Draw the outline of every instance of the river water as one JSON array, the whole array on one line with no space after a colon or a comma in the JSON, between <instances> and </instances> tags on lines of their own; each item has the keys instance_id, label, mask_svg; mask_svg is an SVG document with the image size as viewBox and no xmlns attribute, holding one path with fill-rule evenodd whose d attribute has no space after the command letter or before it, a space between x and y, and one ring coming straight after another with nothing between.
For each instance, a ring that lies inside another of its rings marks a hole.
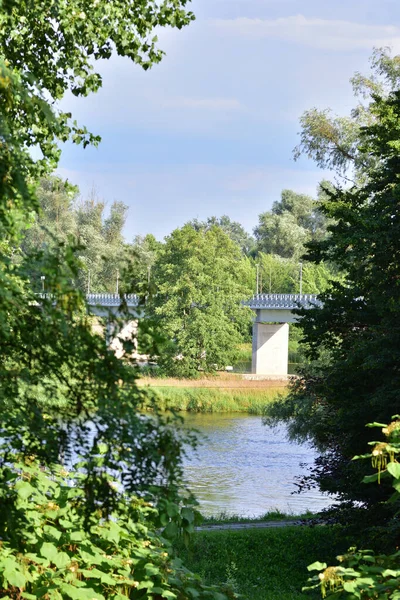
<instances>
[{"instance_id":1,"label":"river water","mask_svg":"<svg viewBox=\"0 0 400 600\"><path fill-rule=\"evenodd\" d=\"M195 428L202 443L196 451L190 449L185 460L185 479L200 503L200 512L209 516L223 513L254 517L258 517L269 511L277 509L283 512L299 514L308 510L317 511L331 504L332 500L316 491L311 491L300 494L296 493L295 477L307 473L306 465L313 465L314 451L306 445L301 445L287 442L285 425L274 428L263 426L261 417L244 415L237 413L215 414L187 414L185 421L189 427Z\"/></svg>"}]
</instances>

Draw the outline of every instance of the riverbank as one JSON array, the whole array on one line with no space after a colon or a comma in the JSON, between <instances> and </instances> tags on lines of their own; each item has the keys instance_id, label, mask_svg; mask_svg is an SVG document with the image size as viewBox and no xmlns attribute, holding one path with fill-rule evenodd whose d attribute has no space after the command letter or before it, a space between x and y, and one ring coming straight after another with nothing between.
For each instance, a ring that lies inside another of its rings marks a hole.
<instances>
[{"instance_id":1,"label":"riverbank","mask_svg":"<svg viewBox=\"0 0 400 600\"><path fill-rule=\"evenodd\" d=\"M335 557L346 552L350 542L343 534L342 529L336 526L296 527L287 526L278 528L256 528L245 530L200 531L193 534L189 548L185 548L182 542L177 543L177 551L187 567L197 573L209 583L224 583L230 585L245 600L305 600L310 598L310 594L302 593L301 589L306 584L308 576L307 566L316 560L324 560L330 564L335 563Z\"/></svg>"},{"instance_id":2,"label":"riverbank","mask_svg":"<svg viewBox=\"0 0 400 600\"><path fill-rule=\"evenodd\" d=\"M139 380L139 385L148 389L156 399L157 403L161 410L170 410L200 413L221 413L236 412L254 415L261 415L266 407L277 398L279 394L286 395L287 381L283 380L272 380L246 379L241 375L223 373L212 377L205 377L195 380L186 380L167 378L153 378L147 377Z\"/></svg>"},{"instance_id":3,"label":"riverbank","mask_svg":"<svg viewBox=\"0 0 400 600\"><path fill-rule=\"evenodd\" d=\"M289 513L283 512L279 510L271 510L257 517L250 517L241 515L229 514L225 512L212 516L202 516L201 527L240 525L256 525L262 523L292 522L301 523L305 523L318 520L320 517L320 513L313 513L309 511L301 514Z\"/></svg>"}]
</instances>

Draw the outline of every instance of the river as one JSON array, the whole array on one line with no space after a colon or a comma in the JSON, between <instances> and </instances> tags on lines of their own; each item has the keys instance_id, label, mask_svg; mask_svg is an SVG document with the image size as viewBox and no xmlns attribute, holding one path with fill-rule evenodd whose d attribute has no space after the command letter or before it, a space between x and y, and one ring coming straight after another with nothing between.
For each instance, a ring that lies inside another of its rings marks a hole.
<instances>
[{"instance_id":1,"label":"river","mask_svg":"<svg viewBox=\"0 0 400 600\"><path fill-rule=\"evenodd\" d=\"M295 477L306 473L306 465L313 464L314 452L309 446L287 442L285 425L274 428L263 426L261 417L242 415L238 413L187 414L185 421L188 426L197 429L202 442L196 452L189 448L185 464L185 479L200 503L200 511L207 516L223 513L254 517L258 517L269 511L277 509L283 512L298 514L308 511L317 511L331 504L332 500L315 491L298 494L293 494L297 489L295 482Z\"/></svg>"}]
</instances>

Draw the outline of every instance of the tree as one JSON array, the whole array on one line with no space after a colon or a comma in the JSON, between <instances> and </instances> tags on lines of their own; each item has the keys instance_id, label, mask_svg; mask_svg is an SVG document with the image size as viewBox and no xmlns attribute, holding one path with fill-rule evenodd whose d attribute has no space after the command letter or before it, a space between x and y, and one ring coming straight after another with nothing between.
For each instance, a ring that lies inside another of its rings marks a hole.
<instances>
[{"instance_id":1,"label":"tree","mask_svg":"<svg viewBox=\"0 0 400 600\"><path fill-rule=\"evenodd\" d=\"M322 182L318 189L318 199L316 200L309 196L297 193L291 190L282 190L281 200L274 202L271 210L259 215L259 224L254 231L258 251L268 254L275 254L284 258L288 258L298 261L305 251L305 245L308 241L325 238L326 232L326 225L325 218L319 210L319 198L325 188L330 185L326 182Z\"/></svg>"},{"instance_id":2,"label":"tree","mask_svg":"<svg viewBox=\"0 0 400 600\"><path fill-rule=\"evenodd\" d=\"M58 177L53 176L41 179L36 191L38 202L40 206L40 214L34 213L21 241L21 249L26 254L33 251L45 250L47 248L52 248L58 243L63 243L67 242L68 238L76 234L76 226L75 203L79 193L78 188L67 183Z\"/></svg>"},{"instance_id":3,"label":"tree","mask_svg":"<svg viewBox=\"0 0 400 600\"><path fill-rule=\"evenodd\" d=\"M151 233L144 236L135 236L132 244L128 245L127 250L131 265L130 272L130 285L138 294L147 295L149 291L149 287L153 282L153 277L152 270L158 255L162 248L163 244L157 240Z\"/></svg>"},{"instance_id":4,"label":"tree","mask_svg":"<svg viewBox=\"0 0 400 600\"><path fill-rule=\"evenodd\" d=\"M1 236L0 301L1 379L0 392L2 453L0 463L4 469L13 450L39 456L43 463L53 463L62 455L69 456L75 452L87 457L93 456L98 443L107 438L110 447L100 471L89 462L87 474L87 506L115 501L115 493L106 484L107 472L120 461L131 465L125 484L127 491L147 486L154 475L142 477L149 467L142 468L149 457L130 459L137 452L125 446L123 431L117 423L124 413L124 430L130 439L143 437L142 453L146 447L150 457L152 442L146 446L146 426L136 412L142 401L141 394L134 387L135 369L130 370L106 349L103 341L92 334L84 300L75 285L80 266L74 245L61 245L46 253L40 250L21 256L15 261L23 231L39 208L36 192L39 180L56 166L59 155L57 142L69 140L86 145L99 140L71 121L71 115L58 111L57 103L68 89L76 95L85 95L100 88L102 78L94 72L92 61L110 57L114 48L118 54L129 57L146 69L161 59L163 53L156 48L156 37L149 41L149 34L158 26L171 25L179 28L189 23L193 16L185 11L186 1L143 2L139 8L136 2L109 2L99 0L88 9L84 0L75 0L62 4L53 0L46 0L39 4L7 0L0 13L0 160L0 220ZM179 443L165 443L170 433L162 425L159 430L157 461L167 479L172 481L179 454ZM38 269L46 276L47 291L54 294L53 298L42 301L39 309L29 274ZM72 189L61 185L57 191L60 210L67 211L70 202L64 194ZM84 416L95 413L96 435L88 437ZM99 206L93 206L94 215L98 228L102 227ZM31 147L40 149L43 158L35 159L30 152ZM88 225L84 211L80 215L81 230ZM117 446L129 461L114 454ZM113 214L105 232L116 219Z\"/></svg>"},{"instance_id":5,"label":"tree","mask_svg":"<svg viewBox=\"0 0 400 600\"><path fill-rule=\"evenodd\" d=\"M111 205L109 216L104 218L106 204L99 200L94 191L86 200L79 200L79 190L57 177L42 178L37 189L37 195L39 203L39 212L32 215L31 222L24 232L20 247L25 256L33 251L45 254L54 252L59 245L68 245L73 238L80 247L77 253L81 266L73 283L82 291L101 292L115 292L118 273L122 276L127 265L127 250L122 232L126 218L127 206L120 202L115 202ZM30 278L37 292L41 290L40 278L43 273L31 271Z\"/></svg>"},{"instance_id":6,"label":"tree","mask_svg":"<svg viewBox=\"0 0 400 600\"><path fill-rule=\"evenodd\" d=\"M329 227L331 235L325 240L310 246L310 258L318 262L322 260L335 262L344 272L343 280L332 283L331 289L321 295L322 307L300 312L303 316L301 323L309 358L315 362L305 369L300 380L296 382L288 399L281 407L275 407L273 413L289 420L289 431L293 438L311 441L320 452L312 477L322 490L339 494L340 499L364 502L369 505L391 493L383 484L378 490L373 486L359 484L366 468L351 461L352 455L363 453L370 436L364 425L371 421L389 422L393 414L400 412L399 388L400 308L400 211L400 187L398 177L400 166L400 91L383 98L376 96L371 106L372 124L362 130L359 151L373 158L363 183L346 189L339 187L322 202L322 211L334 221Z\"/></svg>"},{"instance_id":7,"label":"tree","mask_svg":"<svg viewBox=\"0 0 400 600\"><path fill-rule=\"evenodd\" d=\"M294 215L286 211L279 215L270 212L266 212L259 215L259 224L254 231L257 242L257 246L258 250L267 254L274 254L287 259L293 259L297 262L304 252L305 243L309 240L309 235L305 228L298 224Z\"/></svg>"},{"instance_id":8,"label":"tree","mask_svg":"<svg viewBox=\"0 0 400 600\"><path fill-rule=\"evenodd\" d=\"M375 116L373 108L375 94L385 98L400 85L400 55L392 56L390 48L375 48L370 61L371 67L371 73L368 77L357 72L351 80L353 91L358 101L350 116L338 116L333 114L331 109L322 110L315 108L305 111L300 120L301 128L300 143L294 150L295 160L304 154L315 161L319 167L335 171L338 175L357 179L366 177L368 169L373 167L377 157L368 154L361 143L363 127L374 124Z\"/></svg>"},{"instance_id":9,"label":"tree","mask_svg":"<svg viewBox=\"0 0 400 600\"><path fill-rule=\"evenodd\" d=\"M238 246L217 226L197 231L189 225L177 229L167 238L153 268L156 291L148 306L149 313L154 319L160 331L168 341L157 361L168 373L180 376L197 376L200 370L208 372L223 368L232 363L237 355L237 346L250 323L250 313L240 304L251 293L253 274L249 260L243 257Z\"/></svg>"},{"instance_id":10,"label":"tree","mask_svg":"<svg viewBox=\"0 0 400 600\"><path fill-rule=\"evenodd\" d=\"M167 560L169 550L156 531L163 525L165 537L174 533L181 521L187 531L193 527L193 513L186 508L179 516L181 436L179 424L159 415L154 404L151 418L142 414L144 395L136 386L137 369L116 358L101 338L92 333L83 294L73 285L79 266L74 245L59 245L52 253L33 252L14 261L24 228L39 207L35 191L40 177L52 171L59 157L57 142L71 139L86 144L97 139L70 121L70 116L57 112L57 103L68 89L78 96L97 90L102 81L92 68L93 59L110 58L113 49L147 68L162 58L150 34L157 25L184 26L192 17L184 11L185 1L144 2L97 0L89 6L85 0L29 2L6 0L0 10L0 471L0 518L2 593L9 597L96 598L121 598L127 591L121 583L121 567L125 569L124 583L140 595L187 596L225 600L225 596L212 589L205 589L200 582ZM52 296L37 301L28 274L39 260ZM105 561L115 561L119 576L112 578L103 571L100 584L96 580ZM79 467L70 473L55 464L64 461L71 465L79 457ZM145 498L152 497L158 507L152 516ZM39 148L43 157L35 160L31 148ZM154 544L155 553L143 551ZM186 592L189 580L194 590ZM126 350L132 349L132 343L127 341ZM127 318L122 301L121 314Z\"/></svg>"},{"instance_id":11,"label":"tree","mask_svg":"<svg viewBox=\"0 0 400 600\"><path fill-rule=\"evenodd\" d=\"M255 241L253 237L248 234L240 223L235 221L232 221L229 216L224 215L219 218L213 216L204 221L199 221L197 218L187 223L197 230L207 230L214 226L218 226L230 237L232 241L238 244L244 255L249 256L253 253Z\"/></svg>"},{"instance_id":12,"label":"tree","mask_svg":"<svg viewBox=\"0 0 400 600\"><path fill-rule=\"evenodd\" d=\"M331 279L336 277L328 266L324 263L317 265L310 262L304 262L300 265L298 261L260 252L256 259L259 266L259 293L286 294L296 294L300 293L300 276L301 282L302 293L309 294L318 294L325 291L329 287Z\"/></svg>"}]
</instances>

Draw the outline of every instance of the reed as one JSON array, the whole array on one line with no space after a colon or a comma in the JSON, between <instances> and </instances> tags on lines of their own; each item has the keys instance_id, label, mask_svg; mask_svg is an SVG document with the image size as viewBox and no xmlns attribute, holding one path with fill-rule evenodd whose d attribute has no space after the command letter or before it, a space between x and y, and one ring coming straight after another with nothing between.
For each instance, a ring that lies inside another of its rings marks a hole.
<instances>
[{"instance_id":1,"label":"reed","mask_svg":"<svg viewBox=\"0 0 400 600\"><path fill-rule=\"evenodd\" d=\"M256 415L263 414L264 408L277 398L278 394L286 393L284 389L280 388L213 388L156 386L148 387L151 396L156 399L158 407L162 410L187 411L189 412L208 413L238 412Z\"/></svg>"}]
</instances>

